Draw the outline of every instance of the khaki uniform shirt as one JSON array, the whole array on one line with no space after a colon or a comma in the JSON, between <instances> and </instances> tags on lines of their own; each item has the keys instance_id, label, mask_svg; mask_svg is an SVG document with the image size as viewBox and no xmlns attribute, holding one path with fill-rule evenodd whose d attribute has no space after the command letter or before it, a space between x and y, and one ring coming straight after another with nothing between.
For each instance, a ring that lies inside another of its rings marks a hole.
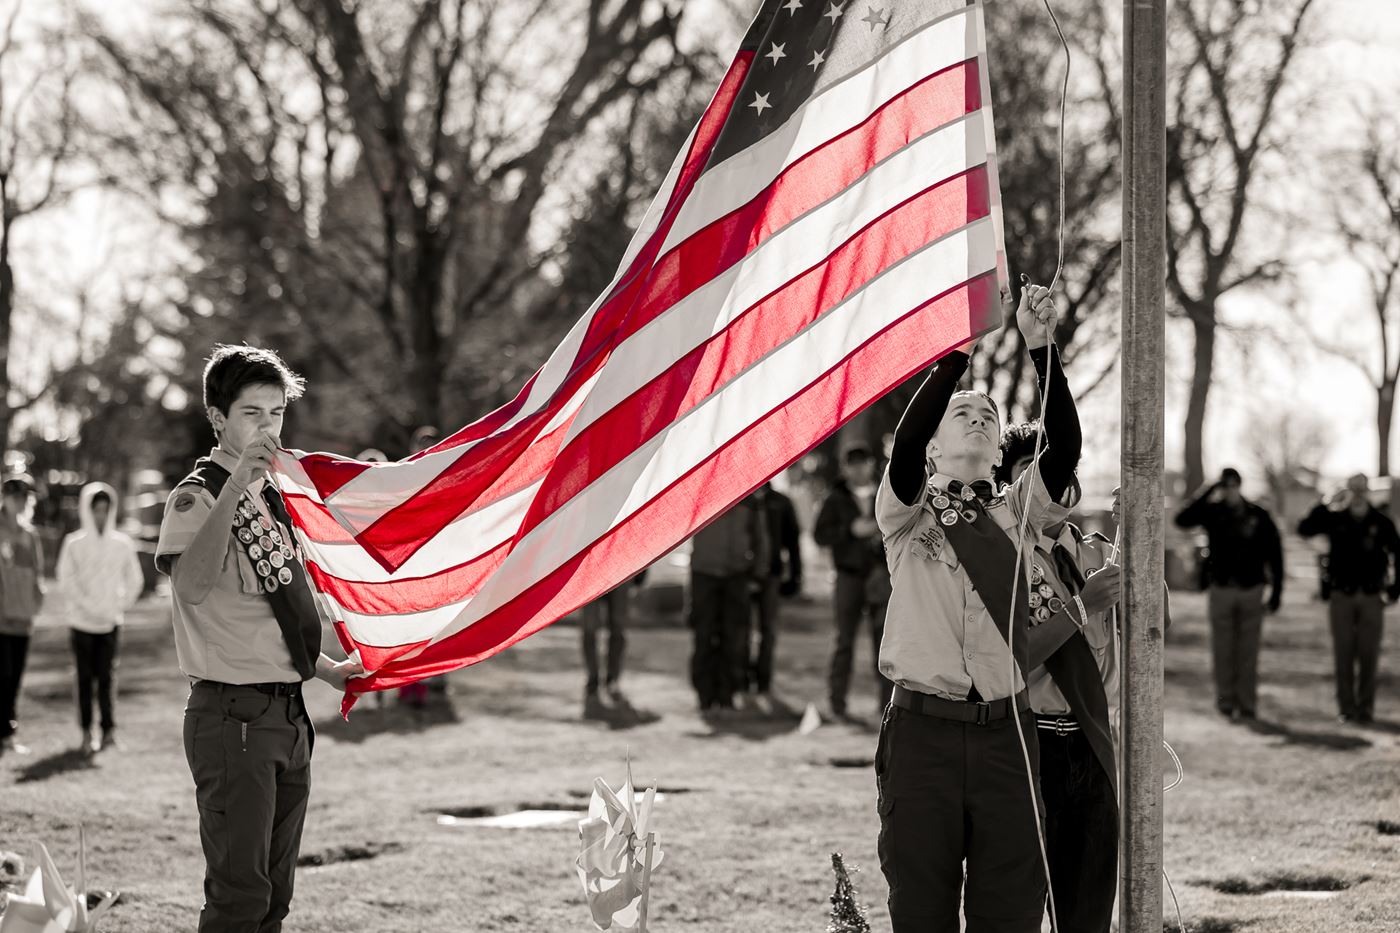
<instances>
[{"instance_id":1,"label":"khaki uniform shirt","mask_svg":"<svg viewBox=\"0 0 1400 933\"><path fill-rule=\"evenodd\" d=\"M243 549L234 547L231 533L225 533L228 545L217 581L205 600L197 606L184 602L172 586L173 619L178 663L183 673L192 678L235 684L301 681L268 600L261 593L256 571ZM171 573L172 559L186 551L214 507L215 497L200 485L188 484L176 487L167 502L156 552L156 565L162 572ZM210 454L215 463L232 473L238 459L217 447ZM266 516L260 482L249 488L250 498Z\"/></svg>"},{"instance_id":2,"label":"khaki uniform shirt","mask_svg":"<svg viewBox=\"0 0 1400 933\"><path fill-rule=\"evenodd\" d=\"M880 652L879 671L893 682L913 691L964 701L974 685L984 701L1001 699L1018 693L1024 685L1005 641L955 554L930 503L927 487L916 505L904 505L892 489L887 469L876 496L876 518L883 534L892 587ZM1026 470L1016 482L1004 489L1001 500L989 506L988 513L1014 542L1022 523L1022 505L1030 487L1026 529L1038 529L1050 500L1038 470ZM931 484L945 488L951 477L936 473Z\"/></svg>"},{"instance_id":3,"label":"khaki uniform shirt","mask_svg":"<svg viewBox=\"0 0 1400 933\"><path fill-rule=\"evenodd\" d=\"M1066 525L1054 540L1041 534L1035 556L1036 564L1044 571L1046 581L1068 605L1068 610L1077 620L1079 608L1073 604L1067 585L1059 579L1057 567L1052 553L1055 543L1064 546L1084 576L1105 565L1108 557L1095 541L1079 542ZM1110 611L1092 614L1082 630L1094 654L1104 681L1109 703L1110 721L1115 717L1118 701L1118 663L1113 647L1113 630L1114 614ZM1029 691L1032 708L1038 713L1046 715L1069 715L1071 711L1067 702L1043 665L1033 670L1029 678Z\"/></svg>"}]
</instances>

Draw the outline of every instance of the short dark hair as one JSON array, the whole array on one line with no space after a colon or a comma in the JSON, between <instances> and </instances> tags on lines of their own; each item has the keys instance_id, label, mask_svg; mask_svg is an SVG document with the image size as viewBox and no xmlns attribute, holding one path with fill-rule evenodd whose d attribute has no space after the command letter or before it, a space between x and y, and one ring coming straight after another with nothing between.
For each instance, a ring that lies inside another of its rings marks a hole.
<instances>
[{"instance_id":1,"label":"short dark hair","mask_svg":"<svg viewBox=\"0 0 1400 933\"><path fill-rule=\"evenodd\" d=\"M32 478L25 474L17 474L5 478L0 485L0 495L26 495L35 491L35 484Z\"/></svg>"},{"instance_id":2,"label":"short dark hair","mask_svg":"<svg viewBox=\"0 0 1400 933\"><path fill-rule=\"evenodd\" d=\"M1242 479L1240 473L1234 468L1228 467L1222 470L1220 480L1221 484L1232 483L1235 485L1242 485Z\"/></svg>"},{"instance_id":3,"label":"short dark hair","mask_svg":"<svg viewBox=\"0 0 1400 933\"><path fill-rule=\"evenodd\" d=\"M987 393L980 390L972 389L961 389L954 392L950 399L949 403L951 407L952 400L960 396L971 395L982 399L988 403L999 422L1000 420L1000 413L998 405L992 397Z\"/></svg>"},{"instance_id":4,"label":"short dark hair","mask_svg":"<svg viewBox=\"0 0 1400 933\"><path fill-rule=\"evenodd\" d=\"M1038 419L1018 424L1010 425L1003 431L1000 444L1002 455L1002 462L993 468L993 478L1000 485L1006 485L1012 482L1012 471L1015 464L1022 459L1035 456L1038 438L1040 442L1040 450L1042 454L1046 446L1043 435L1039 431ZM1074 491L1075 502L1082 498L1082 490L1076 472L1072 472L1066 488Z\"/></svg>"},{"instance_id":5,"label":"short dark hair","mask_svg":"<svg viewBox=\"0 0 1400 933\"><path fill-rule=\"evenodd\" d=\"M1044 447L1044 438L1038 434L1038 425L1035 420L1007 426L1002 433L1000 445L1003 460L993 469L993 477L1000 485L1010 484L1012 477L1012 469L1016 462L1026 457L1034 457L1036 450L1037 437L1040 436L1042 451Z\"/></svg>"},{"instance_id":6,"label":"short dark hair","mask_svg":"<svg viewBox=\"0 0 1400 933\"><path fill-rule=\"evenodd\" d=\"M873 453L869 447L862 443L856 443L844 450L841 456L841 462L850 465L869 462L874 459Z\"/></svg>"},{"instance_id":7,"label":"short dark hair","mask_svg":"<svg viewBox=\"0 0 1400 933\"><path fill-rule=\"evenodd\" d=\"M104 503L111 508L112 502L112 496L104 490L99 490L94 493L90 500L90 507L95 509L99 503Z\"/></svg>"},{"instance_id":8,"label":"short dark hair","mask_svg":"<svg viewBox=\"0 0 1400 933\"><path fill-rule=\"evenodd\" d=\"M273 385L283 390L287 402L297 400L304 393L305 380L291 370L275 351L246 345L217 345L206 363L203 375L203 392L205 409L215 408L227 416L233 403L244 388L251 385Z\"/></svg>"}]
</instances>

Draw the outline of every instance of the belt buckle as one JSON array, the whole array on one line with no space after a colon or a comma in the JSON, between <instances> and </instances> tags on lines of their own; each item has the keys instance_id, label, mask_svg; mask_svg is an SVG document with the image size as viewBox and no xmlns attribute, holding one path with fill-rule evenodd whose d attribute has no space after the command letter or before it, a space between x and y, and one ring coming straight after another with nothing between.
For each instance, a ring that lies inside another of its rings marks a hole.
<instances>
[{"instance_id":1,"label":"belt buckle","mask_svg":"<svg viewBox=\"0 0 1400 933\"><path fill-rule=\"evenodd\" d=\"M1070 724L1061 719L1056 719L1054 723L1054 731L1057 736L1063 737L1069 734L1072 730Z\"/></svg>"},{"instance_id":2,"label":"belt buckle","mask_svg":"<svg viewBox=\"0 0 1400 933\"><path fill-rule=\"evenodd\" d=\"M990 719L990 704L987 702L980 701L976 703L977 709L977 717L974 724L981 725L987 725Z\"/></svg>"}]
</instances>

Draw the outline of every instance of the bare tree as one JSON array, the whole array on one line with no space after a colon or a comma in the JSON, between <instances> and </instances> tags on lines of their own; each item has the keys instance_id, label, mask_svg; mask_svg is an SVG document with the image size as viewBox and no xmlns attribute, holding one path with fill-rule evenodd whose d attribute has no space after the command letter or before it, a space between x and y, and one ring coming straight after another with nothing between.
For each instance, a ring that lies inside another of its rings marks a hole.
<instances>
[{"instance_id":1,"label":"bare tree","mask_svg":"<svg viewBox=\"0 0 1400 933\"><path fill-rule=\"evenodd\" d=\"M137 132L108 134L112 152L126 157L118 182L158 193L174 184L199 194L203 213L184 224L206 259L195 290L259 335L300 345L304 365L353 382L385 429L399 432L461 414L463 384L482 380L461 365L479 325L535 303L542 269L560 261L569 198L609 165L611 146L599 128L626 120L631 104L660 95L685 97L698 62L675 47L683 7L672 0L531 0L418 0L414 3L276 0L253 5L225 0L192 0L164 21L169 34L148 53L91 23L88 27L125 94Z\"/></svg>"},{"instance_id":2,"label":"bare tree","mask_svg":"<svg viewBox=\"0 0 1400 933\"><path fill-rule=\"evenodd\" d=\"M1167 167L1169 192L1167 285L1172 300L1193 328L1194 362L1185 422L1185 469L1187 488L1198 488L1204 479L1203 434L1213 376L1222 297L1239 288L1278 281L1284 268L1276 253L1246 247L1247 222L1259 212L1257 203L1267 160L1285 147L1280 103L1301 47L1308 41L1308 15L1316 0L1277 1L1263 11L1255 0L1180 0L1174 8L1182 62L1170 86Z\"/></svg>"},{"instance_id":3,"label":"bare tree","mask_svg":"<svg viewBox=\"0 0 1400 933\"><path fill-rule=\"evenodd\" d=\"M1361 145L1354 152L1342 154L1338 161L1347 168L1339 176L1341 197L1333 202L1336 228L1348 250L1349 257L1364 270L1370 293L1370 310L1377 325L1377 339L1367 340L1364 347L1342 344L1315 334L1313 340L1318 347L1355 365L1364 373L1377 393L1376 421L1378 448L1378 476L1390 476L1391 469L1389 453L1397 386L1400 382L1400 148L1388 106L1373 99L1362 118Z\"/></svg>"},{"instance_id":4,"label":"bare tree","mask_svg":"<svg viewBox=\"0 0 1400 933\"><path fill-rule=\"evenodd\" d=\"M75 120L71 97L74 70L68 58L68 44L61 39L42 42L36 54L21 36L23 0L13 0L2 13L4 30L0 32L0 453L8 442L13 410L33 401L12 402L10 352L16 297L16 279L13 261L15 227L19 222L61 202L73 190L66 172L73 154ZM49 38L35 34L30 39Z\"/></svg>"},{"instance_id":5,"label":"bare tree","mask_svg":"<svg viewBox=\"0 0 1400 933\"><path fill-rule=\"evenodd\" d=\"M1252 420L1255 427L1250 440L1250 451L1266 482L1274 510L1281 516L1299 518L1297 506L1311 498L1318 485L1323 458L1333 443L1334 435L1329 423L1320 417L1287 409L1273 408L1259 411Z\"/></svg>"}]
</instances>

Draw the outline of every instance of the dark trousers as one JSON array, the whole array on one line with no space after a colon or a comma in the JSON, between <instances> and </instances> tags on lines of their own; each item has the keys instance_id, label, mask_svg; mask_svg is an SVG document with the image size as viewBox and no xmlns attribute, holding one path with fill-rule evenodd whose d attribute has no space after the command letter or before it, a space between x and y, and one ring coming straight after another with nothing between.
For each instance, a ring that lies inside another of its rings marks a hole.
<instances>
[{"instance_id":1,"label":"dark trousers","mask_svg":"<svg viewBox=\"0 0 1400 933\"><path fill-rule=\"evenodd\" d=\"M880 825L878 848L882 870L889 884L889 910L894 933L959 933L958 907L963 893L967 933L1039 933L1045 906L1046 882L1037 833L1043 810L1031 787L1039 787L1037 737L1033 713L1020 714L1030 760L1031 780L1014 723L1010 718L979 725L921 715L888 705L877 745L876 766Z\"/></svg>"},{"instance_id":2,"label":"dark trousers","mask_svg":"<svg viewBox=\"0 0 1400 933\"><path fill-rule=\"evenodd\" d=\"M1117 887L1118 809L1112 783L1081 730L1063 736L1039 729L1041 786L1046 810L1046 843L1059 933L1109 933Z\"/></svg>"},{"instance_id":3,"label":"dark trousers","mask_svg":"<svg viewBox=\"0 0 1400 933\"><path fill-rule=\"evenodd\" d=\"M0 740L7 739L15 733L17 728L16 704L26 663L30 639L28 635L0 634Z\"/></svg>"},{"instance_id":4,"label":"dark trousers","mask_svg":"<svg viewBox=\"0 0 1400 933\"><path fill-rule=\"evenodd\" d=\"M113 708L114 673L118 648L118 630L100 634L75 630L71 631L71 644L76 663L78 711L82 730L91 730L93 723L92 707L95 687L102 731L106 732L115 729Z\"/></svg>"},{"instance_id":5,"label":"dark trousers","mask_svg":"<svg viewBox=\"0 0 1400 933\"><path fill-rule=\"evenodd\" d=\"M872 663L880 696L880 705L882 709L888 704L894 686L880 674L878 665L887 601L871 601L867 591L868 576L838 570L834 598L836 637L828 678L829 701L834 713L845 713L855 650L856 635L863 617L869 616L872 651Z\"/></svg>"},{"instance_id":6,"label":"dark trousers","mask_svg":"<svg viewBox=\"0 0 1400 933\"><path fill-rule=\"evenodd\" d=\"M195 783L202 846L206 862L203 906L198 923L198 933L278 933L288 913L310 788L310 763L314 734L301 697L273 697L250 688L201 682L192 689L184 716L184 747Z\"/></svg>"},{"instance_id":7,"label":"dark trousers","mask_svg":"<svg viewBox=\"0 0 1400 933\"><path fill-rule=\"evenodd\" d=\"M753 601L758 640L748 671L748 687L756 692L765 693L771 689L774 666L780 582L775 576L763 579L759 592L754 597Z\"/></svg>"},{"instance_id":8,"label":"dark trousers","mask_svg":"<svg viewBox=\"0 0 1400 933\"><path fill-rule=\"evenodd\" d=\"M1380 594L1344 593L1332 591L1329 601L1329 616L1334 646L1337 693L1339 711L1342 715L1367 719L1373 717L1376 689L1376 681L1383 628L1383 606Z\"/></svg>"},{"instance_id":9,"label":"dark trousers","mask_svg":"<svg viewBox=\"0 0 1400 933\"><path fill-rule=\"evenodd\" d=\"M1212 585L1208 593L1208 611L1210 622L1213 666L1217 692L1217 707L1223 712L1239 711L1251 716L1257 711L1257 675L1262 625L1264 614L1263 589L1263 585L1247 588Z\"/></svg>"},{"instance_id":10,"label":"dark trousers","mask_svg":"<svg viewBox=\"0 0 1400 933\"><path fill-rule=\"evenodd\" d=\"M732 706L735 693L744 689L747 677L749 617L749 576L745 574L718 576L692 572L691 606L694 647L691 663L691 677L701 709Z\"/></svg>"},{"instance_id":11,"label":"dark trousers","mask_svg":"<svg viewBox=\"0 0 1400 933\"><path fill-rule=\"evenodd\" d=\"M600 632L606 628L607 640L606 683L611 687L617 684L621 674L626 645L625 630L629 614L630 582L619 587L583 607L581 615L582 649L587 671L587 690L591 693L598 691L600 683L600 663L598 647Z\"/></svg>"}]
</instances>

